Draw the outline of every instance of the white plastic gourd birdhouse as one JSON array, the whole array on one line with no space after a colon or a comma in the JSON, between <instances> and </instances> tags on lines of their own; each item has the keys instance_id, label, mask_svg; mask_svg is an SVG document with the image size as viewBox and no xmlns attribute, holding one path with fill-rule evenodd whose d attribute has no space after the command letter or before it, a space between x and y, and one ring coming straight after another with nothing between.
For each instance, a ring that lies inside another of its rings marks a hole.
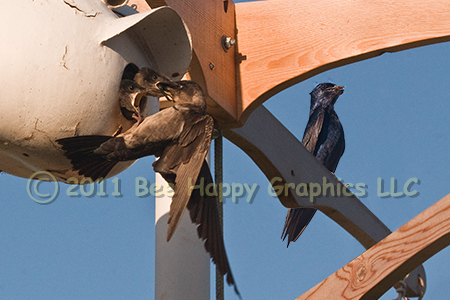
<instances>
[{"instance_id":1,"label":"white plastic gourd birdhouse","mask_svg":"<svg viewBox=\"0 0 450 300\"><path fill-rule=\"evenodd\" d=\"M0 88L0 170L13 175L27 178L39 171L51 172L60 181L77 175L55 141L59 138L90 134L111 135L122 125L124 131L133 124L121 114L118 100L119 84L123 77L135 73L138 68L149 67L159 71L173 79L179 79L186 72L191 60L191 41L187 28L177 13L167 6L141 13L135 13L121 18L100 0L16 0L1 2L3 15L0 21ZM154 113L158 99L148 98L144 115ZM117 165L109 175L114 175L127 168L132 162ZM120 1L115 1L113 5L118 5Z\"/></svg>"}]
</instances>

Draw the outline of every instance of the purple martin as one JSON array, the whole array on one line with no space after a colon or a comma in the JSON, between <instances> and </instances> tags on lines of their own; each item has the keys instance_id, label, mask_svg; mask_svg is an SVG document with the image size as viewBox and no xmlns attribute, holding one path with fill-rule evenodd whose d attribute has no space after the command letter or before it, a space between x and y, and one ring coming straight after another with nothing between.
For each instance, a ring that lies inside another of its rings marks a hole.
<instances>
[{"instance_id":1,"label":"purple martin","mask_svg":"<svg viewBox=\"0 0 450 300\"><path fill-rule=\"evenodd\" d=\"M161 97L165 95L158 89L157 84L161 82L172 82L168 77L149 68L141 68L134 76L134 80L128 79L123 79L120 84L119 97L119 101L122 114L129 120L135 119L139 124L142 120L142 116L141 112L143 109L143 102L140 101L144 95L149 95L155 97Z\"/></svg>"},{"instance_id":2,"label":"purple martin","mask_svg":"<svg viewBox=\"0 0 450 300\"><path fill-rule=\"evenodd\" d=\"M137 83L135 81L127 79L123 79L120 84L119 95L119 103L121 111L123 115L126 119L131 120L135 119L138 123L142 120L141 113L139 108L139 104L141 99L145 93L145 89Z\"/></svg>"},{"instance_id":3,"label":"purple martin","mask_svg":"<svg viewBox=\"0 0 450 300\"><path fill-rule=\"evenodd\" d=\"M74 169L80 174L90 178L94 181L104 178L118 162L138 159L145 156L152 155L160 158L153 163L154 171L160 173L167 182L173 186L174 192L169 213L167 241L170 240L176 229L186 208L189 210L191 221L198 225L197 230L198 235L204 242L204 246L221 274L227 278L227 283L234 286L235 292L240 296L231 271L225 249L217 205L219 197L207 195L193 186L199 184L203 177L204 187L213 182L205 157L210 146L214 124L213 118L206 113L206 101L201 86L191 81L167 82L158 82L157 87L168 100L175 102L173 106L145 118L140 124L136 123L126 132L115 137L94 135L65 138L57 140L64 150L66 157L70 159Z\"/></svg>"},{"instance_id":4,"label":"purple martin","mask_svg":"<svg viewBox=\"0 0 450 300\"><path fill-rule=\"evenodd\" d=\"M157 87L158 83L168 83L172 82L168 77L152 69L148 68L142 68L134 75L134 81L145 89L147 94L151 96L158 97L163 97L164 95L162 91Z\"/></svg>"},{"instance_id":5,"label":"purple martin","mask_svg":"<svg viewBox=\"0 0 450 300\"><path fill-rule=\"evenodd\" d=\"M344 91L344 87L329 83L321 83L315 87L311 93L311 102L309 119L304 134L302 142L303 146L310 152L330 171L334 173L345 148L345 141L343 128L334 109L334 105L339 97ZM288 210L282 235L283 241L288 236L288 246L291 241L295 242L299 237L309 223L316 212L315 208L302 207Z\"/></svg>"}]
</instances>

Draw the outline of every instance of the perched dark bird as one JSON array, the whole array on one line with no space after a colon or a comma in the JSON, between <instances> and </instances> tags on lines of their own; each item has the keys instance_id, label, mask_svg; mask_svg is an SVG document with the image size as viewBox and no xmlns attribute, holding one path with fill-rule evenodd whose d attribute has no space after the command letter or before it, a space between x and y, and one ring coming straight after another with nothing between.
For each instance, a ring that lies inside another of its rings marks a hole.
<instances>
[{"instance_id":1,"label":"perched dark bird","mask_svg":"<svg viewBox=\"0 0 450 300\"><path fill-rule=\"evenodd\" d=\"M189 81L181 81L168 83L158 83L158 87L168 100L175 102L174 106L147 117L139 124L135 124L126 132L115 137L107 136L81 136L61 139L57 140L79 174L90 178L94 181L100 178L105 178L112 168L120 161L134 160L144 156L153 155L160 158L153 163L154 170L160 173L167 182L174 184L174 194L170 208L167 240L170 240L181 219L185 209L188 208L192 222L199 225L196 230L200 238L205 241L204 246L222 275L227 275L227 282L235 287L235 292L239 295L229 264L225 249L222 230L220 224L217 206L218 200L217 196L209 196L197 189L192 189L203 177L205 186L213 182L209 169L205 161L205 157L210 146L214 124L213 118L206 113L206 102L201 87L196 83Z\"/></svg>"},{"instance_id":2,"label":"perched dark bird","mask_svg":"<svg viewBox=\"0 0 450 300\"><path fill-rule=\"evenodd\" d=\"M329 83L321 83L315 87L311 93L311 103L309 119L303 137L302 144L330 171L334 173L338 163L344 152L345 146L344 133L343 128L334 109L334 105L339 97L344 91L344 87ZM305 208L297 208L288 210L282 236L283 240L288 236L288 246L291 241L296 241L314 216L316 209L304 207Z\"/></svg>"}]
</instances>

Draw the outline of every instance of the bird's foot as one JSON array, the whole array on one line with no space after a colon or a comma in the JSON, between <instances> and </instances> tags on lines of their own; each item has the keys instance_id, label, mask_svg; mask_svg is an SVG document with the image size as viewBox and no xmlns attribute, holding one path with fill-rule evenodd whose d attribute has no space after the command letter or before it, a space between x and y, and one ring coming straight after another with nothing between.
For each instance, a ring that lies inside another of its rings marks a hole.
<instances>
[{"instance_id":1,"label":"bird's foot","mask_svg":"<svg viewBox=\"0 0 450 300\"><path fill-rule=\"evenodd\" d=\"M138 115L134 114L131 116L137 121L137 125L139 125L143 120L142 115L139 113Z\"/></svg>"}]
</instances>

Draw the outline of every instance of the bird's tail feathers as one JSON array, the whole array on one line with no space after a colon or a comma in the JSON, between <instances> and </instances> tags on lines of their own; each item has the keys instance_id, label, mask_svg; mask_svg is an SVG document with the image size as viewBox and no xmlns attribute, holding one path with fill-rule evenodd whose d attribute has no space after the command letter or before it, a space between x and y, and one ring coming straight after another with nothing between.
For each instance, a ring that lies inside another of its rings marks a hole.
<instances>
[{"instance_id":1,"label":"bird's tail feathers","mask_svg":"<svg viewBox=\"0 0 450 300\"><path fill-rule=\"evenodd\" d=\"M79 174L91 178L94 182L95 180L105 178L110 171L117 163L117 161L111 161L106 159L104 155L95 154L94 152L99 146L113 137L109 136L92 135L88 136L81 136L59 139L55 141L62 145L66 157L71 160L74 170L77 170Z\"/></svg>"},{"instance_id":2,"label":"bird's tail feathers","mask_svg":"<svg viewBox=\"0 0 450 300\"><path fill-rule=\"evenodd\" d=\"M282 237L283 241L288 237L287 247L289 246L290 242L294 242L298 239L309 223L316 212L316 208L305 207L300 208L289 209L287 213L285 224L283 230Z\"/></svg>"}]
</instances>

